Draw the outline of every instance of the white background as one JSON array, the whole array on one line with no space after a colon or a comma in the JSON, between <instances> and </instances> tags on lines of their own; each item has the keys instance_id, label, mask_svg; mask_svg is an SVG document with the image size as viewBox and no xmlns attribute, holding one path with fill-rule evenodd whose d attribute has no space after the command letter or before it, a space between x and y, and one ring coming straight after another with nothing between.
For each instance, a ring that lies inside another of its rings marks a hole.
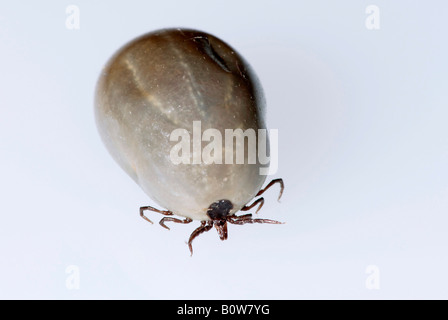
<instances>
[{"instance_id":1,"label":"white background","mask_svg":"<svg viewBox=\"0 0 448 320\"><path fill-rule=\"evenodd\" d=\"M3 2L0 6L0 209L0 298L108 299L113 298L162 299L383 299L448 298L447 218L448 208L448 127L446 14L448 5L441 1L125 1L25 1ZM279 130L279 170L273 178L282 177L287 185L281 203L276 202L277 188L269 191L259 217L285 221L286 225L229 226L229 240L221 242L214 230L195 239L192 258L185 243L195 225L172 225L171 232L142 220L137 212L140 205L157 205L116 165L101 142L94 123L93 100L95 84L102 67L115 50L136 36L163 27L191 27L215 34L238 50L252 65L263 84L268 104L268 126ZM370 30L365 27L366 7L372 3L380 9L380 30ZM66 28L66 8L73 3L80 11L80 30ZM365 273L372 264L379 273ZM369 289L369 283L379 285L379 289ZM78 274L79 287L71 281ZM78 273L67 273L73 265Z\"/></svg>"}]
</instances>

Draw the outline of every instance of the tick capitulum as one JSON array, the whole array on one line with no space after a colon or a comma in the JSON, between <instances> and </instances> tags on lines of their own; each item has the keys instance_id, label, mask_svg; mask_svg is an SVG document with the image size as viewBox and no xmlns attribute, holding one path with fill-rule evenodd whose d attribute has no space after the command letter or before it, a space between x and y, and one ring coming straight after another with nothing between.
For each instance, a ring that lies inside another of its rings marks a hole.
<instances>
[{"instance_id":1,"label":"tick capitulum","mask_svg":"<svg viewBox=\"0 0 448 320\"><path fill-rule=\"evenodd\" d=\"M248 223L257 223L282 224L282 222L266 219L252 218L252 214L246 214L238 216L229 213L233 208L232 202L225 199L224 199L213 202L209 207L207 211L207 216L211 219L201 221L201 225L192 232L188 241L189 251L193 254L192 242L199 235L210 230L214 226L216 229L221 240L226 240L228 236L227 229L227 223L241 225ZM140 216L151 223L153 222L144 215L145 210L157 212L169 216L174 214L170 211L159 210L149 206L140 208ZM258 192L256 196L260 196L262 194L275 183L279 183L281 188L278 199L280 201L284 188L284 184L282 179L274 179L263 189ZM160 225L169 230L169 229L164 223L168 221L179 223L189 223L194 220L187 218L183 220L170 217L165 217L160 220ZM257 213L264 204L264 198L260 197L251 204L243 207L240 211L246 211L258 205L256 212Z\"/></svg>"}]
</instances>

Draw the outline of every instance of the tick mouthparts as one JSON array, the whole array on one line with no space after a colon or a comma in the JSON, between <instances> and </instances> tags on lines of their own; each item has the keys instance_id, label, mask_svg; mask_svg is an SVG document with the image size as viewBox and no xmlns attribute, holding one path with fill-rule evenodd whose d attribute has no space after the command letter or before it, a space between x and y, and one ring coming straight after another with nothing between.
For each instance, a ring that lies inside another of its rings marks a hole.
<instances>
[{"instance_id":1,"label":"tick mouthparts","mask_svg":"<svg viewBox=\"0 0 448 320\"><path fill-rule=\"evenodd\" d=\"M227 221L223 220L218 220L220 221L215 221L214 224L215 227L221 240L226 240L227 238L228 233L227 232Z\"/></svg>"}]
</instances>

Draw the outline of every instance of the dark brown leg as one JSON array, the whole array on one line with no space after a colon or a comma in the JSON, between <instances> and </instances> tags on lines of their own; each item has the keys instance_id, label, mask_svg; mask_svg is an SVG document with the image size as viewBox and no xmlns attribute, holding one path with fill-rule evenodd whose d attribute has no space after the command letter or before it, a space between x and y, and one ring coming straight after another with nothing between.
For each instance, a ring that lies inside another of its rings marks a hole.
<instances>
[{"instance_id":1,"label":"dark brown leg","mask_svg":"<svg viewBox=\"0 0 448 320\"><path fill-rule=\"evenodd\" d=\"M283 193L284 188L284 184L282 179L281 178L279 179L275 179L270 182L267 186L259 191L256 196L260 196L261 195L268 189L273 185L276 183L279 183L280 185L280 191L278 199L279 201Z\"/></svg>"},{"instance_id":2,"label":"dark brown leg","mask_svg":"<svg viewBox=\"0 0 448 320\"><path fill-rule=\"evenodd\" d=\"M192 241L199 235L210 230L213 226L213 222L211 221L201 221L201 226L194 230L190 236L188 243L188 245L192 256L193 252L192 245Z\"/></svg>"},{"instance_id":3,"label":"dark brown leg","mask_svg":"<svg viewBox=\"0 0 448 320\"><path fill-rule=\"evenodd\" d=\"M242 225L248 223L259 223L278 224L283 224L283 222L267 219L253 219L250 214L246 214L248 215L239 216L235 216L235 218L231 218L227 220L228 222L233 224Z\"/></svg>"},{"instance_id":4,"label":"dark brown leg","mask_svg":"<svg viewBox=\"0 0 448 320\"><path fill-rule=\"evenodd\" d=\"M259 213L258 212L262 207L264 203L264 198L262 197L258 199L251 204L250 205L246 205L240 210L243 211L247 211L254 207L255 206L259 203L259 207L257 209L255 213Z\"/></svg>"},{"instance_id":5,"label":"dark brown leg","mask_svg":"<svg viewBox=\"0 0 448 320\"><path fill-rule=\"evenodd\" d=\"M193 220L189 218L185 218L185 220L181 220L176 218L169 217L165 217L161 219L159 223L161 226L169 230L171 229L164 224L166 223L164 222L169 221L177 223L181 223L184 224L191 223Z\"/></svg>"},{"instance_id":6,"label":"dark brown leg","mask_svg":"<svg viewBox=\"0 0 448 320\"><path fill-rule=\"evenodd\" d=\"M170 211L166 210L161 210L154 208L150 206L146 206L144 207L140 207L140 216L152 224L154 223L144 215L144 211L147 210L152 211L165 215L169 216L174 214Z\"/></svg>"},{"instance_id":7,"label":"dark brown leg","mask_svg":"<svg viewBox=\"0 0 448 320\"><path fill-rule=\"evenodd\" d=\"M229 217L227 217L227 221L232 220L238 219L236 220L251 218L252 216L252 214L247 214L238 216L234 215Z\"/></svg>"}]
</instances>

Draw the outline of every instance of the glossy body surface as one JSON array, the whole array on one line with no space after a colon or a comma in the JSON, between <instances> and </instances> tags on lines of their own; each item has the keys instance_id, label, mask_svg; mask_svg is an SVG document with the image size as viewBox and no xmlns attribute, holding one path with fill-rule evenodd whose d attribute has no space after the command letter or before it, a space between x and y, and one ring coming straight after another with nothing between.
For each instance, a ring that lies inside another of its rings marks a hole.
<instances>
[{"instance_id":1,"label":"glossy body surface","mask_svg":"<svg viewBox=\"0 0 448 320\"><path fill-rule=\"evenodd\" d=\"M198 31L182 29L164 29L147 34L127 44L113 56L102 71L96 88L95 107L96 122L102 139L111 155L126 172L136 181L149 197L172 213L191 219L205 221L212 220L206 212L212 204L223 199L230 201L232 205L229 215L233 215L253 199L260 190L267 176L259 173L260 163L249 164L245 153L244 164L207 164L202 162L198 164L174 164L170 157L170 152L176 142L170 141L170 136L174 129L186 129L193 138L193 121L200 121L202 131L211 128L219 130L224 138L224 129L265 129L264 113L265 103L262 89L256 76L248 64L233 48L214 36ZM226 151L223 143L223 158ZM208 143L202 141L202 147Z\"/></svg>"}]
</instances>

